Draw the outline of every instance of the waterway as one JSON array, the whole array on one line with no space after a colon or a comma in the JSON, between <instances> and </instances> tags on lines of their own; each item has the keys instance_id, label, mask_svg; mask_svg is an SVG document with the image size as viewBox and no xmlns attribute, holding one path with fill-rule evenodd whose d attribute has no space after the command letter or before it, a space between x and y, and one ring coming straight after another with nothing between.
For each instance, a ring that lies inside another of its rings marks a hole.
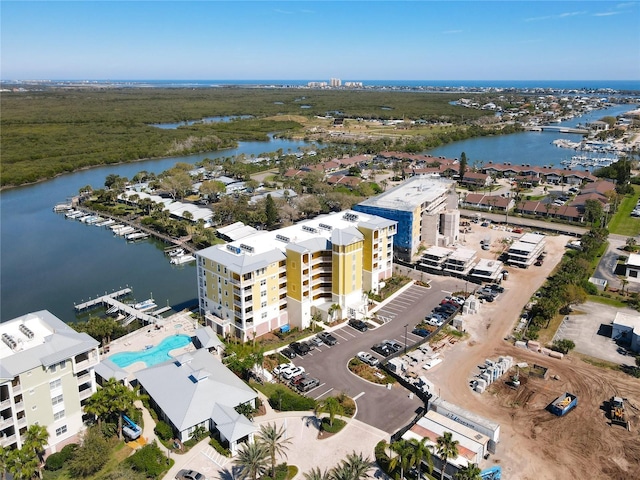
<instances>
[{"instance_id":1,"label":"waterway","mask_svg":"<svg viewBox=\"0 0 640 480\"><path fill-rule=\"evenodd\" d=\"M470 166L485 165L490 162L497 163L511 163L515 165L521 165L542 166L547 165L557 168L564 168L560 161L570 160L572 156L578 154L574 150L556 147L552 142L556 139L562 138L577 142L581 140L582 136L578 134L562 134L558 132L536 132L528 131L507 135L474 138L449 144L424 152L436 156L443 156L449 158L459 158L462 152L465 152ZM637 105L618 105L600 110L594 110L582 116L553 125L571 127L588 122L598 120L606 116L616 116L634 109Z\"/></svg>"},{"instance_id":2,"label":"waterway","mask_svg":"<svg viewBox=\"0 0 640 480\"><path fill-rule=\"evenodd\" d=\"M140 171L159 173L168 169L178 162L195 163L206 158L228 157L243 154L256 156L281 149L285 152L295 152L309 143L274 138L269 142L240 142L237 148L195 155L143 161L134 163L100 167L64 175L45 182L0 192L0 321L5 321L30 312L46 309L66 322L76 321L73 305L127 286L133 289L132 300L141 301L153 296L159 307L170 306L178 308L197 301L195 264L175 266L170 264L163 251L165 244L156 240L128 243L121 237L116 237L108 230L68 219L52 210L54 205L76 195L83 186L90 185L94 188L103 188L106 176L110 174L131 178Z\"/></svg>"},{"instance_id":3,"label":"waterway","mask_svg":"<svg viewBox=\"0 0 640 480\"><path fill-rule=\"evenodd\" d=\"M160 307L168 305L178 309L187 304L197 302L195 265L172 266L163 254L164 244L154 240L130 244L120 237L114 237L108 230L67 219L51 210L54 205L76 194L85 185L102 188L107 174L115 174L130 178L140 171L159 173L171 167L177 162L195 163L203 159L238 155L257 156L280 149L293 152L306 145L303 141L274 139L269 142L242 142L236 149L96 168L65 175L37 184L0 192L0 322L31 312L46 309L65 321L71 322L76 319L72 305L127 286L133 288L133 299L141 301L152 296ZM477 161L511 162L515 164L548 165L560 166L560 161L571 156L572 151L555 147L551 142L557 138L580 139L578 135L567 136L556 133L525 132L506 136L473 139L444 146L428 153L456 158L464 151L472 164ZM631 110L633 106L626 105L593 112L587 116L564 123L569 126Z\"/></svg>"}]
</instances>

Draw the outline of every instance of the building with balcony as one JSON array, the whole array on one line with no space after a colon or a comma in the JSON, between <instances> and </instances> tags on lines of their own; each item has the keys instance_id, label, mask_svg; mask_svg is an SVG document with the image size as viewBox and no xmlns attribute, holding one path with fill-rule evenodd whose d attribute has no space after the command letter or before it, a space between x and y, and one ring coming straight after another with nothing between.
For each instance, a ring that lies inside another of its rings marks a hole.
<instances>
[{"instance_id":1,"label":"building with balcony","mask_svg":"<svg viewBox=\"0 0 640 480\"><path fill-rule=\"evenodd\" d=\"M517 266L522 268L526 268L532 265L541 254L543 253L545 244L545 235L530 233L526 233L522 237L512 244L507 252L507 263L511 265Z\"/></svg>"},{"instance_id":2,"label":"building with balcony","mask_svg":"<svg viewBox=\"0 0 640 480\"><path fill-rule=\"evenodd\" d=\"M396 222L368 214L348 210L322 216L274 231L262 231L227 244L214 246L196 252L199 306L207 322L218 334L235 337L245 341L283 327L308 328L315 314L324 319L331 315L363 317L368 300L366 291L378 292L382 281L392 276L393 238L396 232Z\"/></svg>"},{"instance_id":3,"label":"building with balcony","mask_svg":"<svg viewBox=\"0 0 640 480\"><path fill-rule=\"evenodd\" d=\"M447 246L457 242L459 234L459 213L457 209L458 199L455 192L455 182L438 176L421 175L412 177L401 184L379 195L370 198L353 207L355 211L378 216L397 222L398 232L394 240L394 252L397 257L406 261L413 261L421 245Z\"/></svg>"},{"instance_id":4,"label":"building with balcony","mask_svg":"<svg viewBox=\"0 0 640 480\"><path fill-rule=\"evenodd\" d=\"M55 452L67 443L77 440L76 435L83 430L82 405L96 390L94 368L99 362L98 342L85 333L79 333L49 312L45 310L24 315L0 324L0 433L0 445L4 448L21 448L27 428L36 423L47 427L49 438L47 451Z\"/></svg>"}]
</instances>

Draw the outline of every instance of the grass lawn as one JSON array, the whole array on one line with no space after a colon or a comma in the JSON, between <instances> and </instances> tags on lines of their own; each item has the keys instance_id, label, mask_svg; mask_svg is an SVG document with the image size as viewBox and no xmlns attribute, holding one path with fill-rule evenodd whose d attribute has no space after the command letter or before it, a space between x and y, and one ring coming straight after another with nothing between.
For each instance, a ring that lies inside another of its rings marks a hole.
<instances>
[{"instance_id":1,"label":"grass lawn","mask_svg":"<svg viewBox=\"0 0 640 480\"><path fill-rule=\"evenodd\" d=\"M628 236L636 236L640 234L640 218L632 217L630 215L636 204L640 196L640 186L632 185L634 190L634 194L625 196L616 213L609 223L608 228L611 233L613 233Z\"/></svg>"},{"instance_id":2,"label":"grass lawn","mask_svg":"<svg viewBox=\"0 0 640 480\"><path fill-rule=\"evenodd\" d=\"M609 298L598 295L589 295L587 300L617 308L624 308L628 306L625 302L615 298Z\"/></svg>"},{"instance_id":3,"label":"grass lawn","mask_svg":"<svg viewBox=\"0 0 640 480\"><path fill-rule=\"evenodd\" d=\"M563 320L565 316L561 314L557 314L552 320L547 328L541 329L539 331L538 341L543 345L551 344L553 338Z\"/></svg>"}]
</instances>

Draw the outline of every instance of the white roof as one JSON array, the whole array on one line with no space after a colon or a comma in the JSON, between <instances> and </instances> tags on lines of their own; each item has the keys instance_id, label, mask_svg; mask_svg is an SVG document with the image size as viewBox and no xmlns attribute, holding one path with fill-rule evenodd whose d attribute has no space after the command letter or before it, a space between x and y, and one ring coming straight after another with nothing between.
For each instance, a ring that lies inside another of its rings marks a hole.
<instances>
[{"instance_id":1,"label":"white roof","mask_svg":"<svg viewBox=\"0 0 640 480\"><path fill-rule=\"evenodd\" d=\"M631 253L628 258L626 265L629 266L636 267L640 267L640 254Z\"/></svg>"},{"instance_id":2,"label":"white roof","mask_svg":"<svg viewBox=\"0 0 640 480\"><path fill-rule=\"evenodd\" d=\"M236 406L254 400L258 395L224 365L206 350L200 349L194 352L160 364L138 371L135 376L144 389L179 431L183 431L193 426L211 419L215 408L218 404L232 409Z\"/></svg>"},{"instance_id":3,"label":"white roof","mask_svg":"<svg viewBox=\"0 0 640 480\"><path fill-rule=\"evenodd\" d=\"M614 324L630 328L635 330L636 328L640 333L640 314L636 314L621 312L617 312L613 322Z\"/></svg>"},{"instance_id":4,"label":"white roof","mask_svg":"<svg viewBox=\"0 0 640 480\"><path fill-rule=\"evenodd\" d=\"M385 209L413 211L418 206L427 203L431 203L444 195L455 185L454 181L435 176L419 175L410 178L401 184L381 194L363 201L359 205L376 207Z\"/></svg>"},{"instance_id":5,"label":"white roof","mask_svg":"<svg viewBox=\"0 0 640 480\"><path fill-rule=\"evenodd\" d=\"M495 272L499 270L502 270L503 264L500 260L492 260L481 258L475 266L473 270Z\"/></svg>"},{"instance_id":6,"label":"white roof","mask_svg":"<svg viewBox=\"0 0 640 480\"><path fill-rule=\"evenodd\" d=\"M541 242L545 239L545 235L541 234L531 233L525 233L520 237L518 241L521 242L533 244L537 244Z\"/></svg>"},{"instance_id":7,"label":"white roof","mask_svg":"<svg viewBox=\"0 0 640 480\"><path fill-rule=\"evenodd\" d=\"M439 258L440 258L446 257L453 253L453 249L448 248L436 246L431 246L423 253L423 257L425 255L433 256Z\"/></svg>"},{"instance_id":8,"label":"white roof","mask_svg":"<svg viewBox=\"0 0 640 480\"><path fill-rule=\"evenodd\" d=\"M463 248L456 248L449 258L451 260L457 260L466 262L473 259L476 255L476 251L474 250Z\"/></svg>"}]
</instances>

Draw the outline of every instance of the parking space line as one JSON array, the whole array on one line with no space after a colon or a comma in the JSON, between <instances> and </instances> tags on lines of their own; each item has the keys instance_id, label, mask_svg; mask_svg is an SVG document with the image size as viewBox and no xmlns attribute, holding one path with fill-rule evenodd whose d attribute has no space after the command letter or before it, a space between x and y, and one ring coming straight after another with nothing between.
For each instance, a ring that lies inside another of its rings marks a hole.
<instances>
[{"instance_id":1,"label":"parking space line","mask_svg":"<svg viewBox=\"0 0 640 480\"><path fill-rule=\"evenodd\" d=\"M320 399L320 398L334 390L335 389L331 388L330 389L326 391L320 395L314 398L316 400ZM322 385L324 385L323 383ZM317 388L319 388L318 386Z\"/></svg>"},{"instance_id":2,"label":"parking space line","mask_svg":"<svg viewBox=\"0 0 640 480\"><path fill-rule=\"evenodd\" d=\"M365 396L365 392L362 392L352 398L355 401L359 398L363 396L364 394Z\"/></svg>"},{"instance_id":3,"label":"parking space line","mask_svg":"<svg viewBox=\"0 0 640 480\"><path fill-rule=\"evenodd\" d=\"M346 341L349 339L339 334L337 330L332 332L333 335L338 337ZM341 329L340 332L345 333ZM354 337L355 337L355 335L351 335Z\"/></svg>"}]
</instances>

